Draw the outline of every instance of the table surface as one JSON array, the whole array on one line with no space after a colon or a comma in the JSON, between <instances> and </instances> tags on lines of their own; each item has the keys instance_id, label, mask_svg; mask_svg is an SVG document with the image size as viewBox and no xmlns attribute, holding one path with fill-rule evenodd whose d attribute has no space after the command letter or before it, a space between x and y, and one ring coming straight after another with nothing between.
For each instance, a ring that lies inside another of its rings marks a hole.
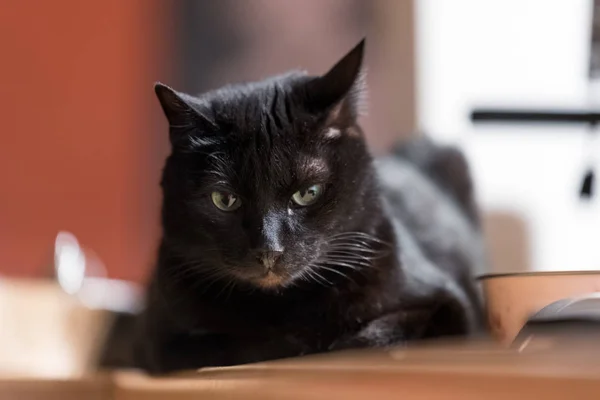
<instances>
[{"instance_id":1,"label":"table surface","mask_svg":"<svg viewBox=\"0 0 600 400\"><path fill-rule=\"evenodd\" d=\"M82 399L140 400L235 399L253 400L288 399L330 400L334 398L355 399L434 399L483 399L490 400L532 398L557 399L571 398L584 399L598 399L600 391L600 342L582 341L566 344L543 339L527 341L520 349L506 349L490 342L448 343L433 343L416 347L385 350L354 351L225 368L212 368L181 373L169 377L151 378L136 371L121 371L71 379L0 378L0 398L37 399Z\"/></svg>"},{"instance_id":2,"label":"table surface","mask_svg":"<svg viewBox=\"0 0 600 400\"><path fill-rule=\"evenodd\" d=\"M488 342L431 344L413 348L359 351L331 354L235 367L204 369L167 378L152 379L133 372L120 372L115 375L115 395L117 399L193 399L328 399L342 396L346 399L475 399L508 399L529 397L551 399L571 397L579 399L598 399L600 391L600 349L591 342L556 345L548 340L533 340L520 348L509 350Z\"/></svg>"}]
</instances>

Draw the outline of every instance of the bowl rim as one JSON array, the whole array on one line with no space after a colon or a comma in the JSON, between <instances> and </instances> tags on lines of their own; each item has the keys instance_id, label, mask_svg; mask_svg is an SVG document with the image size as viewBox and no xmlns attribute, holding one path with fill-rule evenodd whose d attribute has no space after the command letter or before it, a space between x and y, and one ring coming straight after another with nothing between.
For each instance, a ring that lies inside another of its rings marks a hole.
<instances>
[{"instance_id":1,"label":"bowl rim","mask_svg":"<svg viewBox=\"0 0 600 400\"><path fill-rule=\"evenodd\" d=\"M533 271L517 272L495 273L489 273L477 276L475 279L478 281L486 280L494 278L499 278L521 276L525 277L540 276L582 275L600 275L600 270L573 270L571 271Z\"/></svg>"}]
</instances>

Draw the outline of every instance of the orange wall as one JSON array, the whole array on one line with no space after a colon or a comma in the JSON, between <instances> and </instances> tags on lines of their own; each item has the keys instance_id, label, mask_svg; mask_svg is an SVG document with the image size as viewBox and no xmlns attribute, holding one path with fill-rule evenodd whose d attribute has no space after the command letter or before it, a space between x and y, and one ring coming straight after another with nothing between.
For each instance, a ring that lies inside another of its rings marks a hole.
<instances>
[{"instance_id":1,"label":"orange wall","mask_svg":"<svg viewBox=\"0 0 600 400\"><path fill-rule=\"evenodd\" d=\"M158 109L153 97L152 82L162 77L167 13L164 0L57 0L51 1L3 0L0 9L0 95L0 274L21 275L39 275L51 260L53 239L59 229L72 231L83 244L93 249L107 265L111 276L138 279L144 276L153 254L157 232L158 178L162 142L156 128L164 129L157 118Z\"/></svg>"}]
</instances>

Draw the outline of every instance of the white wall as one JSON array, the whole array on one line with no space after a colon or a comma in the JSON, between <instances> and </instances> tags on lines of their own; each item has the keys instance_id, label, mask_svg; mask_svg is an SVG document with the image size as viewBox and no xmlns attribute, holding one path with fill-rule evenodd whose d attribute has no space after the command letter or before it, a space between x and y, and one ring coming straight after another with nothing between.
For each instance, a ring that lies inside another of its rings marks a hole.
<instances>
[{"instance_id":1,"label":"white wall","mask_svg":"<svg viewBox=\"0 0 600 400\"><path fill-rule=\"evenodd\" d=\"M508 209L517 212L527 219L531 236L531 267L538 270L583 269L600 269L600 197L593 203L582 203L577 196L586 160L584 149L589 146L586 128L536 126L472 125L468 118L472 106L589 107L590 87L587 80L587 70L592 3L587 0L416 0L418 121L422 129L441 140L456 143L463 147L472 164L480 200L486 209ZM510 266L498 266L503 270L510 270Z\"/></svg>"}]
</instances>

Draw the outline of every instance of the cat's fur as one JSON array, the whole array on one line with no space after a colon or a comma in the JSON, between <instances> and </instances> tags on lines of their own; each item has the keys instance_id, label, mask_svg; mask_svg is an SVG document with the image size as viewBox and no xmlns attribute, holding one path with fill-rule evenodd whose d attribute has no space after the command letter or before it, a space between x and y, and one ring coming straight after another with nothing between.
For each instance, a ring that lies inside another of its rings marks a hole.
<instances>
[{"instance_id":1,"label":"cat's fur","mask_svg":"<svg viewBox=\"0 0 600 400\"><path fill-rule=\"evenodd\" d=\"M137 365L155 374L189 368L237 364L354 347L385 346L421 338L473 333L481 324L480 304L471 273L484 262L481 241L468 171L462 155L454 149L439 147L422 138L374 164L357 121L364 81L361 74L364 42L360 43L326 74L317 78L297 71L260 82L226 87L194 98L157 83L156 92L168 120L173 150L165 165L162 182L164 196L162 213L163 235L136 346ZM301 209L289 201L293 193L318 182L326 189L317 203ZM223 212L210 201L213 190L235 193L242 201L239 210ZM281 252L280 258L265 262L264 253Z\"/></svg>"}]
</instances>

